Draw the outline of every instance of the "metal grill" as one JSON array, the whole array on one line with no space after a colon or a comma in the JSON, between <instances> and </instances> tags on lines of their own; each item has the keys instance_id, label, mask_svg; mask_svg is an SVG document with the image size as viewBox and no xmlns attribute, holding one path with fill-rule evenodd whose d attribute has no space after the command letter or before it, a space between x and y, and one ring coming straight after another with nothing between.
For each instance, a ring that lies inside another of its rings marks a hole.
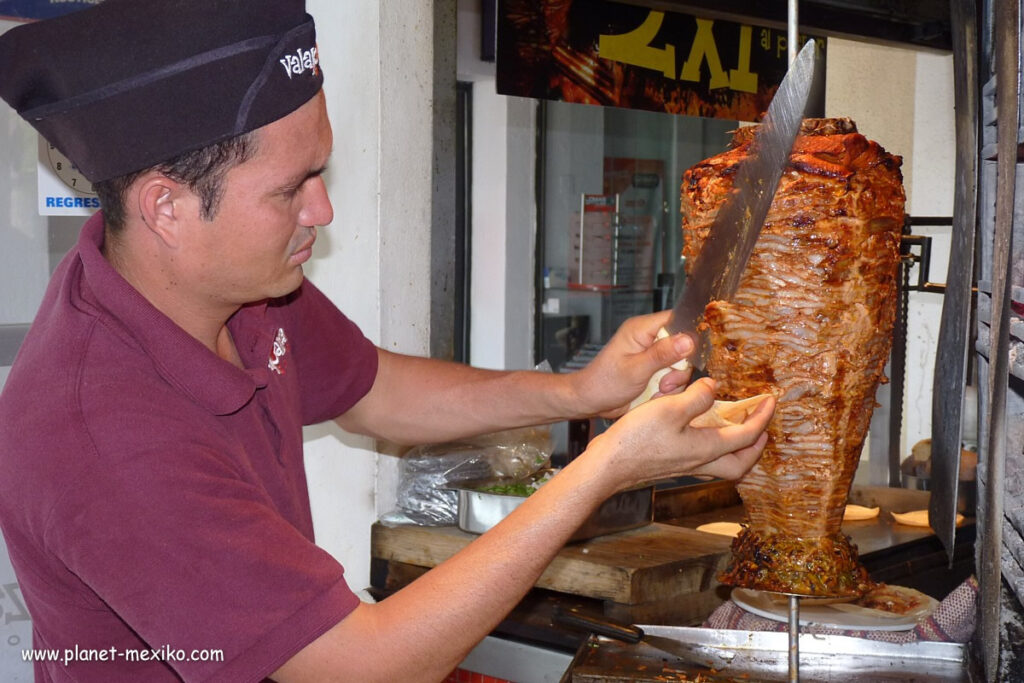
<instances>
[{"instance_id":1,"label":"metal grill","mask_svg":"<svg viewBox=\"0 0 1024 683\"><path fill-rule=\"evenodd\" d=\"M977 564L982 600L979 626L973 646L988 680L1014 680L1024 669L1024 496L1024 312L1024 171L1021 153L1020 31L1021 3L983 0L979 35L981 47L981 139L978 172L978 212L977 323L974 349L978 363L980 451L978 478L979 492Z\"/></svg>"}]
</instances>

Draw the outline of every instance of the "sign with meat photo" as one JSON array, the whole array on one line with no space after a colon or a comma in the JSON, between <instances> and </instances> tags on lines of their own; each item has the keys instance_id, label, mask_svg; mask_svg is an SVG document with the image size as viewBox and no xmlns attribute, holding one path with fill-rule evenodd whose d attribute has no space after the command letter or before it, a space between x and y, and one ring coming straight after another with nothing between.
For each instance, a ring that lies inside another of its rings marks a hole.
<instances>
[{"instance_id":1,"label":"sign with meat photo","mask_svg":"<svg viewBox=\"0 0 1024 683\"><path fill-rule=\"evenodd\" d=\"M760 121L785 73L788 64L786 31L651 9L607 0L499 0L497 23L497 90L502 94L743 121ZM819 38L818 44L824 52L825 41Z\"/></svg>"}]
</instances>

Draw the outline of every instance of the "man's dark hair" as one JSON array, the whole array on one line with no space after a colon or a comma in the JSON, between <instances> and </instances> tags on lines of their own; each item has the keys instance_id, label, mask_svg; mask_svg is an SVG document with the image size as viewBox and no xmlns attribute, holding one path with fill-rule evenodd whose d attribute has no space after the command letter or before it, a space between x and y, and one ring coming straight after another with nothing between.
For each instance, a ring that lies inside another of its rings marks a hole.
<instances>
[{"instance_id":1,"label":"man's dark hair","mask_svg":"<svg viewBox=\"0 0 1024 683\"><path fill-rule=\"evenodd\" d=\"M255 130L191 152L187 152L151 168L130 173L97 183L94 187L102 207L107 230L115 234L123 228L126 216L125 193L135 180L148 171L154 170L177 182L183 183L200 198L202 219L209 221L216 216L223 191L223 182L226 175L232 168L250 159L255 155L257 147L257 135Z\"/></svg>"}]
</instances>

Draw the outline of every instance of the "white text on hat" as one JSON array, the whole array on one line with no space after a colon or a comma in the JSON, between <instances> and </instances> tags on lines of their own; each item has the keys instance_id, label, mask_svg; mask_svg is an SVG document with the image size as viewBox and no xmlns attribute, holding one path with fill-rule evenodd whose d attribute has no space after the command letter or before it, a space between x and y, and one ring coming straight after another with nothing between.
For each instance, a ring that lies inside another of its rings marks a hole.
<instances>
[{"instance_id":1,"label":"white text on hat","mask_svg":"<svg viewBox=\"0 0 1024 683\"><path fill-rule=\"evenodd\" d=\"M317 48L315 46L305 50L297 49L294 54L288 54L278 61L282 64L289 79L294 75L300 75L307 70L311 70L315 71L319 63Z\"/></svg>"}]
</instances>

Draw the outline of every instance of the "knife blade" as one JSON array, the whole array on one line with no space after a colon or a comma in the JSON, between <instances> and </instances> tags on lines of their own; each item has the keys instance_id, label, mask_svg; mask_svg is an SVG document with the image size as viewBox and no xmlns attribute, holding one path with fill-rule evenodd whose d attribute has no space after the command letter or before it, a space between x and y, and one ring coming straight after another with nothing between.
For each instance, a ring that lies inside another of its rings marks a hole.
<instances>
[{"instance_id":1,"label":"knife blade","mask_svg":"<svg viewBox=\"0 0 1024 683\"><path fill-rule=\"evenodd\" d=\"M963 434L963 420L965 389L970 380L968 373L968 355L973 352L969 343L972 326L973 286L978 207L977 128L979 90L973 86L978 80L976 4L971 1L952 3L952 34L954 49L954 100L956 149L952 247L950 253L936 352L932 408L932 449L929 509L930 525L943 545L952 569L957 531L956 518Z\"/></svg>"},{"instance_id":2,"label":"knife blade","mask_svg":"<svg viewBox=\"0 0 1024 683\"><path fill-rule=\"evenodd\" d=\"M707 304L716 300L728 300L734 295L765 220L801 124L813 81L816 64L816 43L810 39L801 50L788 71L773 99L751 146L752 154L739 165L731 193L719 210L712 224L711 229L672 311L672 316L666 327L670 334L682 332L693 336L698 346L694 354L698 367L702 367L706 357L697 329Z\"/></svg>"},{"instance_id":3,"label":"knife blade","mask_svg":"<svg viewBox=\"0 0 1024 683\"><path fill-rule=\"evenodd\" d=\"M751 153L738 167L732 190L713 220L710 232L685 282L679 289L669 322L659 333L660 338L684 332L693 338L696 347L689 360L672 366L682 370L691 365L699 369L706 367L709 350L698 329L707 304L716 300L728 300L735 294L770 207L806 110L817 67L817 48L815 40L808 40L791 65L773 98L751 145ZM661 379L671 368L665 368L652 378L643 394L632 402L631 409L656 394Z\"/></svg>"},{"instance_id":4,"label":"knife blade","mask_svg":"<svg viewBox=\"0 0 1024 683\"><path fill-rule=\"evenodd\" d=\"M608 618L583 613L575 609L566 610L557 605L554 612L555 620L564 624L579 627L596 634L631 644L641 643L666 653L687 664L698 669L694 673L708 674L710 669L724 669L733 658L717 651L709 651L698 644L693 644L665 636L648 633L641 626L624 624Z\"/></svg>"}]
</instances>

